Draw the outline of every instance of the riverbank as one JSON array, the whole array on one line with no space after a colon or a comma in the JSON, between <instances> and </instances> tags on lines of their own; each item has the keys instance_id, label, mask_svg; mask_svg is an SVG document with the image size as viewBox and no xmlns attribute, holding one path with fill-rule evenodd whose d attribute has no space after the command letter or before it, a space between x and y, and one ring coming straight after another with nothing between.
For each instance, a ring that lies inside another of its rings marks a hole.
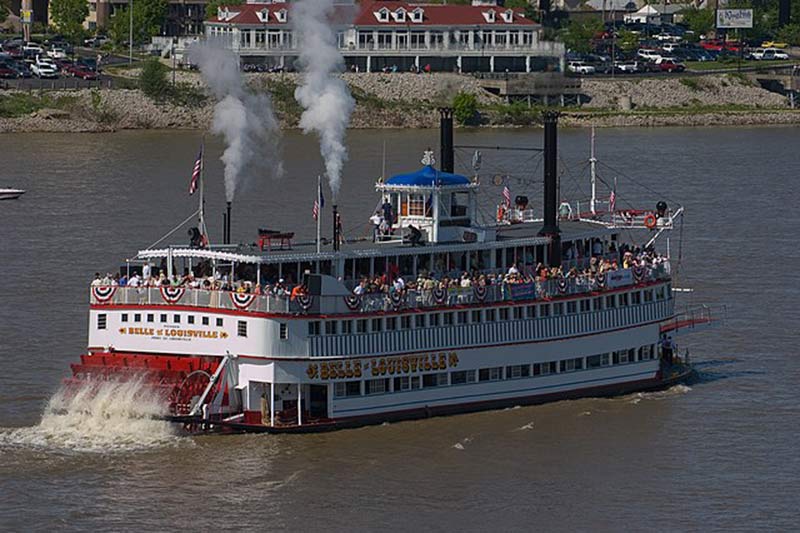
<instances>
[{"instance_id":1,"label":"riverbank","mask_svg":"<svg viewBox=\"0 0 800 533\"><path fill-rule=\"evenodd\" d=\"M764 90L742 75L729 74L715 76L606 80L583 80L582 90L586 101L583 106L563 109L565 126L633 127L725 125L800 124L800 111L790 109L786 97ZM49 91L0 91L0 133L26 132L102 132L128 129L208 129L213 116L213 101L198 91L199 97L178 103L167 101L157 102L135 89L116 88ZM510 105L482 89L476 78L451 74L420 75L412 74L348 74L343 75L357 103L351 122L351 128L429 128L438 126L437 107L450 104L457 93L467 93L476 96L479 111L471 123L483 127L514 127L537 125L540 110L520 103ZM252 90L271 94L281 126L287 129L296 128L302 111L293 96L298 79L296 74L247 74L247 81ZM181 72L177 81L204 90L198 73ZM126 75L132 78L137 72L129 70Z\"/></svg>"}]
</instances>

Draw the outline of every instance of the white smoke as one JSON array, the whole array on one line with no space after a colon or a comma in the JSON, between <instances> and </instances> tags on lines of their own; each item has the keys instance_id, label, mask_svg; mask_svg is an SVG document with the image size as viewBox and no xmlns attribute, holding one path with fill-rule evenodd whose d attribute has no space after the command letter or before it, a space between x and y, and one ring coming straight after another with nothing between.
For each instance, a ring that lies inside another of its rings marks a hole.
<instances>
[{"instance_id":1,"label":"white smoke","mask_svg":"<svg viewBox=\"0 0 800 533\"><path fill-rule=\"evenodd\" d=\"M343 70L344 60L338 49L336 33L331 22L334 9L334 0L298 0L292 4L291 21L300 52L298 61L303 73L302 84L295 90L295 97L305 110L301 116L300 125L304 133L315 132L319 135L321 153L325 161L326 172L334 200L337 196L340 188L342 167L347 158L347 152L344 142L344 137L355 103L346 84L337 74Z\"/></svg>"},{"instance_id":2,"label":"white smoke","mask_svg":"<svg viewBox=\"0 0 800 533\"><path fill-rule=\"evenodd\" d=\"M210 42L191 46L189 53L191 62L199 66L204 79L218 101L214 110L212 132L224 136L226 148L221 158L225 168L225 180L226 200L231 203L237 190L248 178L260 173L266 173L276 177L282 174L282 165L278 157L279 124L275 116L271 100L267 94L255 94L246 89L239 68L238 59L234 53L219 43Z\"/></svg>"}]
</instances>

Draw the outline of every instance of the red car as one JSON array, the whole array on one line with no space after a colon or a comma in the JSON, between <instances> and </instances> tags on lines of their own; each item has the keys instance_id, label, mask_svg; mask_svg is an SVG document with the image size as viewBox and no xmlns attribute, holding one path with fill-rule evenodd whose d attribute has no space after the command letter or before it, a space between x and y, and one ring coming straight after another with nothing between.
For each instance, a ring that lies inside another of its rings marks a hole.
<instances>
[{"instance_id":1,"label":"red car","mask_svg":"<svg viewBox=\"0 0 800 533\"><path fill-rule=\"evenodd\" d=\"M70 67L69 72L71 76L79 78L86 80L95 80L99 79L97 72L91 70L81 65L74 65Z\"/></svg>"},{"instance_id":2,"label":"red car","mask_svg":"<svg viewBox=\"0 0 800 533\"><path fill-rule=\"evenodd\" d=\"M660 71L665 72L683 72L686 67L681 63L675 61L671 59L663 59L657 63L658 67Z\"/></svg>"},{"instance_id":3,"label":"red car","mask_svg":"<svg viewBox=\"0 0 800 533\"><path fill-rule=\"evenodd\" d=\"M739 52L741 47L740 43L733 41L711 40L700 41L699 46L706 50L719 52L724 50L731 52Z\"/></svg>"},{"instance_id":4,"label":"red car","mask_svg":"<svg viewBox=\"0 0 800 533\"><path fill-rule=\"evenodd\" d=\"M18 73L13 69L4 64L0 64L0 78L18 78Z\"/></svg>"}]
</instances>

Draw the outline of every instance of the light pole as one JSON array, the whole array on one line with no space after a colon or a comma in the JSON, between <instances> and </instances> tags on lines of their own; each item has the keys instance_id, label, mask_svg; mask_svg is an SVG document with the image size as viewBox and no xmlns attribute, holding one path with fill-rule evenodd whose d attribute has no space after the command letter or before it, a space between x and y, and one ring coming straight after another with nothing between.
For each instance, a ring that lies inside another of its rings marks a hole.
<instances>
[{"instance_id":1,"label":"light pole","mask_svg":"<svg viewBox=\"0 0 800 533\"><path fill-rule=\"evenodd\" d=\"M133 48L133 0L130 0L129 3L129 64L133 63L132 62Z\"/></svg>"}]
</instances>

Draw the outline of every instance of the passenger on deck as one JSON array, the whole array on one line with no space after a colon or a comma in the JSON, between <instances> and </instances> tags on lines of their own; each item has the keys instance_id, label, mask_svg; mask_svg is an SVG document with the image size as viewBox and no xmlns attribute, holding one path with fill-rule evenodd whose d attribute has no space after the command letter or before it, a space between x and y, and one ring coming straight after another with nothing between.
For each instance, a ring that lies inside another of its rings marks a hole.
<instances>
[{"instance_id":1,"label":"passenger on deck","mask_svg":"<svg viewBox=\"0 0 800 533\"><path fill-rule=\"evenodd\" d=\"M421 242L422 238L422 232L418 228L413 225L409 225L410 234L408 238L412 246L421 246L424 244Z\"/></svg>"},{"instance_id":2,"label":"passenger on deck","mask_svg":"<svg viewBox=\"0 0 800 533\"><path fill-rule=\"evenodd\" d=\"M383 218L380 211L376 211L370 218L370 222L373 226L373 242L376 242L379 238L381 231L381 227L383 223Z\"/></svg>"}]
</instances>

